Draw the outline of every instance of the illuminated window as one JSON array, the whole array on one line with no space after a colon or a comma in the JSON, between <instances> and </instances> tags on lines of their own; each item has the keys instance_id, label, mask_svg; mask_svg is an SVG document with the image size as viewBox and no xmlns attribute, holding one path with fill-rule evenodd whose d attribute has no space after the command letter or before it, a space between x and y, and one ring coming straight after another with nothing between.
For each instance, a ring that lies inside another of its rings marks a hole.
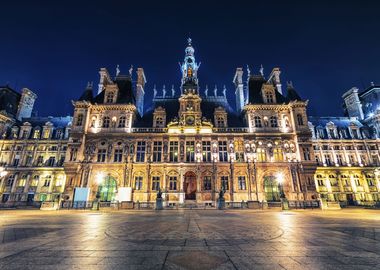
<instances>
[{"instance_id":1,"label":"illuminated window","mask_svg":"<svg viewBox=\"0 0 380 270\"><path fill-rule=\"evenodd\" d=\"M143 186L143 177L141 176L136 176L135 179L135 190L142 190Z\"/></svg>"},{"instance_id":2,"label":"illuminated window","mask_svg":"<svg viewBox=\"0 0 380 270\"><path fill-rule=\"evenodd\" d=\"M126 117L125 116L121 116L119 119L118 128L124 128L126 124Z\"/></svg>"},{"instance_id":3,"label":"illuminated window","mask_svg":"<svg viewBox=\"0 0 380 270\"><path fill-rule=\"evenodd\" d=\"M35 139L39 139L40 137L40 129L35 129L34 131L33 138Z\"/></svg>"},{"instance_id":4,"label":"illuminated window","mask_svg":"<svg viewBox=\"0 0 380 270\"><path fill-rule=\"evenodd\" d=\"M38 186L39 179L39 175L34 175L33 177L33 181L32 179L30 186L32 187L34 187Z\"/></svg>"},{"instance_id":5,"label":"illuminated window","mask_svg":"<svg viewBox=\"0 0 380 270\"><path fill-rule=\"evenodd\" d=\"M262 127L262 123L261 118L260 116L256 116L254 117L255 127Z\"/></svg>"},{"instance_id":6,"label":"illuminated window","mask_svg":"<svg viewBox=\"0 0 380 270\"><path fill-rule=\"evenodd\" d=\"M152 179L152 190L157 191L160 189L160 177L158 176L153 176Z\"/></svg>"},{"instance_id":7,"label":"illuminated window","mask_svg":"<svg viewBox=\"0 0 380 270\"><path fill-rule=\"evenodd\" d=\"M259 148L257 150L257 160L260 162L265 162L266 160L266 154L265 149Z\"/></svg>"},{"instance_id":8,"label":"illuminated window","mask_svg":"<svg viewBox=\"0 0 380 270\"><path fill-rule=\"evenodd\" d=\"M227 162L228 160L227 143L227 141L219 141L219 161L222 162Z\"/></svg>"},{"instance_id":9,"label":"illuminated window","mask_svg":"<svg viewBox=\"0 0 380 270\"><path fill-rule=\"evenodd\" d=\"M106 116L103 118L103 128L109 128L110 126L110 117Z\"/></svg>"},{"instance_id":10,"label":"illuminated window","mask_svg":"<svg viewBox=\"0 0 380 270\"><path fill-rule=\"evenodd\" d=\"M177 190L177 177L175 176L170 176L169 179L169 190Z\"/></svg>"},{"instance_id":11,"label":"illuminated window","mask_svg":"<svg viewBox=\"0 0 380 270\"><path fill-rule=\"evenodd\" d=\"M274 148L273 152L274 156L274 160L278 162L279 162L283 161L283 157L282 150L281 148Z\"/></svg>"},{"instance_id":12,"label":"illuminated window","mask_svg":"<svg viewBox=\"0 0 380 270\"><path fill-rule=\"evenodd\" d=\"M246 181L245 176L238 176L238 184L239 190L246 190Z\"/></svg>"},{"instance_id":13,"label":"illuminated window","mask_svg":"<svg viewBox=\"0 0 380 270\"><path fill-rule=\"evenodd\" d=\"M171 141L169 147L169 161L172 162L178 162L178 142L176 141Z\"/></svg>"},{"instance_id":14,"label":"illuminated window","mask_svg":"<svg viewBox=\"0 0 380 270\"><path fill-rule=\"evenodd\" d=\"M187 70L187 77L192 77L193 75L192 69L189 67Z\"/></svg>"},{"instance_id":15,"label":"illuminated window","mask_svg":"<svg viewBox=\"0 0 380 270\"><path fill-rule=\"evenodd\" d=\"M145 141L139 141L137 142L136 155L136 162L144 162L145 160L145 154L146 146Z\"/></svg>"},{"instance_id":16,"label":"illuminated window","mask_svg":"<svg viewBox=\"0 0 380 270\"><path fill-rule=\"evenodd\" d=\"M192 141L188 142L186 142L186 161L189 162L194 162L195 160L194 142Z\"/></svg>"},{"instance_id":17,"label":"illuminated window","mask_svg":"<svg viewBox=\"0 0 380 270\"><path fill-rule=\"evenodd\" d=\"M221 176L221 186L223 190L229 190L229 185L228 176Z\"/></svg>"},{"instance_id":18,"label":"illuminated window","mask_svg":"<svg viewBox=\"0 0 380 270\"><path fill-rule=\"evenodd\" d=\"M18 182L18 187L24 187L26 183L27 177L27 176L25 173L24 176L23 174L21 178Z\"/></svg>"},{"instance_id":19,"label":"illuminated window","mask_svg":"<svg viewBox=\"0 0 380 270\"><path fill-rule=\"evenodd\" d=\"M202 158L203 162L211 162L211 142L209 141L205 141L203 142L202 143Z\"/></svg>"},{"instance_id":20,"label":"illuminated window","mask_svg":"<svg viewBox=\"0 0 380 270\"><path fill-rule=\"evenodd\" d=\"M273 127L278 127L278 123L277 118L276 116L271 116L270 119L270 126Z\"/></svg>"},{"instance_id":21,"label":"illuminated window","mask_svg":"<svg viewBox=\"0 0 380 270\"><path fill-rule=\"evenodd\" d=\"M211 190L211 176L204 176L203 183L203 190Z\"/></svg>"},{"instance_id":22,"label":"illuminated window","mask_svg":"<svg viewBox=\"0 0 380 270\"><path fill-rule=\"evenodd\" d=\"M76 126L82 126L83 122L83 114L78 114L76 124Z\"/></svg>"},{"instance_id":23,"label":"illuminated window","mask_svg":"<svg viewBox=\"0 0 380 270\"><path fill-rule=\"evenodd\" d=\"M244 162L244 145L243 141L235 141L234 143L235 157L235 161L238 162Z\"/></svg>"},{"instance_id":24,"label":"illuminated window","mask_svg":"<svg viewBox=\"0 0 380 270\"><path fill-rule=\"evenodd\" d=\"M106 99L106 103L113 103L114 97L114 93L113 92L109 92L107 95Z\"/></svg>"}]
</instances>

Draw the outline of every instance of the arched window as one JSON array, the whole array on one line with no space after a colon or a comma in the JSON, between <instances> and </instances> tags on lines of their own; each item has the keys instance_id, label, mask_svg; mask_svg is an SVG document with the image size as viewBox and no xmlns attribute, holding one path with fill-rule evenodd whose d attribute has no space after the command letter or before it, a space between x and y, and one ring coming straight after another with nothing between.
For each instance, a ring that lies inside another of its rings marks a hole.
<instances>
[{"instance_id":1,"label":"arched window","mask_svg":"<svg viewBox=\"0 0 380 270\"><path fill-rule=\"evenodd\" d=\"M110 124L110 117L106 116L103 118L103 123L102 127L105 128L109 128Z\"/></svg>"},{"instance_id":2,"label":"arched window","mask_svg":"<svg viewBox=\"0 0 380 270\"><path fill-rule=\"evenodd\" d=\"M118 127L120 128L124 128L126 123L126 117L125 116L121 116L119 119Z\"/></svg>"},{"instance_id":3,"label":"arched window","mask_svg":"<svg viewBox=\"0 0 380 270\"><path fill-rule=\"evenodd\" d=\"M301 114L297 114L297 122L299 126L300 126L304 125L303 118Z\"/></svg>"},{"instance_id":4,"label":"arched window","mask_svg":"<svg viewBox=\"0 0 380 270\"><path fill-rule=\"evenodd\" d=\"M83 114L78 114L76 124L76 126L82 126L83 122Z\"/></svg>"},{"instance_id":5,"label":"arched window","mask_svg":"<svg viewBox=\"0 0 380 270\"><path fill-rule=\"evenodd\" d=\"M260 116L255 116L254 119L255 123L255 127L262 127L262 123L261 118Z\"/></svg>"},{"instance_id":6,"label":"arched window","mask_svg":"<svg viewBox=\"0 0 380 270\"><path fill-rule=\"evenodd\" d=\"M273 127L278 127L278 123L277 118L276 116L271 116L270 119L270 126Z\"/></svg>"},{"instance_id":7,"label":"arched window","mask_svg":"<svg viewBox=\"0 0 380 270\"><path fill-rule=\"evenodd\" d=\"M114 97L114 93L112 92L110 92L107 94L106 103L113 103Z\"/></svg>"}]
</instances>

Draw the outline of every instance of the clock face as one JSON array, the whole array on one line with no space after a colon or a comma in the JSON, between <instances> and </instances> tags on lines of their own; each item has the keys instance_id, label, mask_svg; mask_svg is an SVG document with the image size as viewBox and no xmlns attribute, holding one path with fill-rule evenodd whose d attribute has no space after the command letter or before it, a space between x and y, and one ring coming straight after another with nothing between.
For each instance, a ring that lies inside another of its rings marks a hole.
<instances>
[{"instance_id":1,"label":"clock face","mask_svg":"<svg viewBox=\"0 0 380 270\"><path fill-rule=\"evenodd\" d=\"M193 125L194 124L194 120L195 120L193 116L187 116L186 119L186 124L189 125Z\"/></svg>"}]
</instances>

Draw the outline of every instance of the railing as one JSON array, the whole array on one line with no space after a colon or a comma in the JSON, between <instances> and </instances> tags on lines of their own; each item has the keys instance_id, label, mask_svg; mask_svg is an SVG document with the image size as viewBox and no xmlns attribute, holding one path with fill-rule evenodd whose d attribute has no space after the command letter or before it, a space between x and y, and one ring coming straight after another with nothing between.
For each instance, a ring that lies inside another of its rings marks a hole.
<instances>
[{"instance_id":1,"label":"railing","mask_svg":"<svg viewBox=\"0 0 380 270\"><path fill-rule=\"evenodd\" d=\"M269 208L277 208L275 207L281 208L282 206L282 202L280 201L268 201L267 204Z\"/></svg>"},{"instance_id":2,"label":"railing","mask_svg":"<svg viewBox=\"0 0 380 270\"><path fill-rule=\"evenodd\" d=\"M213 128L213 132L218 133L244 133L249 132L249 128Z\"/></svg>"},{"instance_id":3,"label":"railing","mask_svg":"<svg viewBox=\"0 0 380 270\"><path fill-rule=\"evenodd\" d=\"M239 209L248 208L248 206L247 202L226 202L226 208L236 209L239 208Z\"/></svg>"},{"instance_id":4,"label":"railing","mask_svg":"<svg viewBox=\"0 0 380 270\"><path fill-rule=\"evenodd\" d=\"M311 200L309 201L288 201L289 207L291 209L310 209L319 208L320 206L319 201L315 200Z\"/></svg>"},{"instance_id":5,"label":"railing","mask_svg":"<svg viewBox=\"0 0 380 270\"><path fill-rule=\"evenodd\" d=\"M166 128L133 128L131 129L133 133L166 133L168 129Z\"/></svg>"},{"instance_id":6,"label":"railing","mask_svg":"<svg viewBox=\"0 0 380 270\"><path fill-rule=\"evenodd\" d=\"M155 209L156 205L155 202L138 202L140 201L136 202L134 207L136 208L134 209Z\"/></svg>"}]
</instances>

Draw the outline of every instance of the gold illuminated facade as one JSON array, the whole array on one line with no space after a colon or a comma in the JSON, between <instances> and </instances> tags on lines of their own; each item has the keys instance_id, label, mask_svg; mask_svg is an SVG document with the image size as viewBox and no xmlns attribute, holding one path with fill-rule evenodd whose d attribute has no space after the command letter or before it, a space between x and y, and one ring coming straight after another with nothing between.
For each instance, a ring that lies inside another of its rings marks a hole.
<instances>
[{"instance_id":1,"label":"gold illuminated facade","mask_svg":"<svg viewBox=\"0 0 380 270\"><path fill-rule=\"evenodd\" d=\"M98 196L101 201L155 202L158 190L162 190L164 202L167 206L193 204L214 205L220 191L224 190L226 202L258 201L277 202L285 197L290 201L311 201L321 197L327 200L355 204L375 204L379 199L379 142L375 124L366 123L356 116L337 118L309 118L306 111L308 102L301 99L291 83L287 83L286 95L280 80L280 70L275 67L266 78L262 67L257 75L237 67L233 81L235 90L230 94L225 85L221 90L217 88L200 87L198 76L199 65L196 61L192 44L189 39L181 69L182 76L180 87L162 88L160 95L154 85L151 106L145 109L146 81L144 70L140 68L123 76L118 68L114 79L104 67L99 71L100 79L95 93L91 82L79 99L73 102L74 110L73 117L37 118L31 116L30 102L19 99L20 104L28 104L19 118L3 112L0 117L2 132L0 159L2 163L0 190L2 205L22 205L36 201L53 200L73 201L80 190L89 192L84 200L93 201ZM237 109L232 109L226 97L235 95ZM30 92L25 92L26 97L35 97ZM355 108L349 110L357 113Z\"/></svg>"}]
</instances>

